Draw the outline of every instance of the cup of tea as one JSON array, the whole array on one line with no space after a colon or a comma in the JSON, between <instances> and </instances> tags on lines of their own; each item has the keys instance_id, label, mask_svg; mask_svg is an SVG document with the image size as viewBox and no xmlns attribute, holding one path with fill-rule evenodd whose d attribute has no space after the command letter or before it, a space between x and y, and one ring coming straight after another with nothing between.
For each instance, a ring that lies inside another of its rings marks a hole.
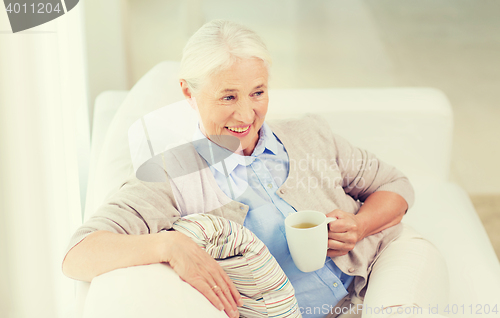
<instances>
[{"instance_id":1,"label":"cup of tea","mask_svg":"<svg viewBox=\"0 0 500 318\"><path fill-rule=\"evenodd\" d=\"M328 217L323 213L318 211L306 210L293 213L286 217L285 222L286 237L289 249L293 260L297 268L304 272L310 272L315 271L323 267L326 259L328 246L328 223L338 219Z\"/></svg>"}]
</instances>

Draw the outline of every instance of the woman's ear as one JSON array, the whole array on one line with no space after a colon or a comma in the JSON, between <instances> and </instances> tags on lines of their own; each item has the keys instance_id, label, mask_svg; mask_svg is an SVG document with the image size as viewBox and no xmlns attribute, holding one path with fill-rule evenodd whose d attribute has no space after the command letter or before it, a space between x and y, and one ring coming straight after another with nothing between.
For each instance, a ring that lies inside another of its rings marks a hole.
<instances>
[{"instance_id":1,"label":"woman's ear","mask_svg":"<svg viewBox=\"0 0 500 318\"><path fill-rule=\"evenodd\" d=\"M182 79L180 80L180 84L182 91L183 95L184 95L188 102L195 111L198 111L195 98L188 86L186 81Z\"/></svg>"},{"instance_id":2,"label":"woman's ear","mask_svg":"<svg viewBox=\"0 0 500 318\"><path fill-rule=\"evenodd\" d=\"M188 86L186 81L184 79L180 79L180 84L182 92L186 99L190 99L192 96L191 92Z\"/></svg>"}]
</instances>

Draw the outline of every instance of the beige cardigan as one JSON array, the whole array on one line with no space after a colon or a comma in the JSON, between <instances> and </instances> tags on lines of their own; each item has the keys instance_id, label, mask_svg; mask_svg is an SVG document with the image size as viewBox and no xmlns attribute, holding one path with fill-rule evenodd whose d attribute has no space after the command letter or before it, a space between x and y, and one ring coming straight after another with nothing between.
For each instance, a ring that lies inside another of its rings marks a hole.
<instances>
[{"instance_id":1,"label":"beige cardigan","mask_svg":"<svg viewBox=\"0 0 500 318\"><path fill-rule=\"evenodd\" d=\"M382 190L394 192L402 196L407 202L409 207L413 206L414 196L413 189L407 178L394 167L379 160L372 154L364 150L354 147L341 137L332 133L326 122L316 115L308 115L301 119L269 123L270 128L283 144L288 154L290 162L288 178L278 190L278 195L297 211L307 209L320 211L327 213L337 209L356 214L362 203L371 193ZM170 182L144 182L132 175L109 200L99 207L93 216L75 232L70 241L66 253L89 234L99 229L124 234L149 234L172 228L172 224L182 215L197 213L208 213L221 216L243 225L248 210L248 206L230 199L220 189L205 162L197 153L193 146L189 144L157 157L166 164ZM402 230L402 223L367 237L357 243L354 249L347 254L333 258L336 265L346 274L355 276L353 285L357 296L363 298L366 291L367 278L374 262L387 245L399 236ZM156 175L166 178L161 167Z\"/></svg>"}]
</instances>

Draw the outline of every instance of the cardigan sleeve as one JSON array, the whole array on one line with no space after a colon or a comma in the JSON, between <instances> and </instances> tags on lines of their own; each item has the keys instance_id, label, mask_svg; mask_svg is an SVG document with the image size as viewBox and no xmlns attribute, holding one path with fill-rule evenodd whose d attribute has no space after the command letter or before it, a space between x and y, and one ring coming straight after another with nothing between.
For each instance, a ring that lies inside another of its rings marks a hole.
<instances>
[{"instance_id":1,"label":"cardigan sleeve","mask_svg":"<svg viewBox=\"0 0 500 318\"><path fill-rule=\"evenodd\" d=\"M66 250L65 255L76 245L83 240L86 236L95 231L102 230L120 234L130 234L135 235L156 233L162 230L172 229L172 225L180 216L174 196L169 182L145 182L138 179L133 175L126 180L117 192L98 208L92 216L82 225L78 228L71 238Z\"/></svg>"},{"instance_id":2,"label":"cardigan sleeve","mask_svg":"<svg viewBox=\"0 0 500 318\"><path fill-rule=\"evenodd\" d=\"M393 166L379 159L370 152L352 145L344 138L336 134L332 133L333 142L336 149L336 160L341 172L342 180L342 186L345 192L357 200L364 201L368 196L377 191L388 191L396 193L403 197L406 201L409 208L414 204L414 189L406 176L400 171Z\"/></svg>"}]
</instances>

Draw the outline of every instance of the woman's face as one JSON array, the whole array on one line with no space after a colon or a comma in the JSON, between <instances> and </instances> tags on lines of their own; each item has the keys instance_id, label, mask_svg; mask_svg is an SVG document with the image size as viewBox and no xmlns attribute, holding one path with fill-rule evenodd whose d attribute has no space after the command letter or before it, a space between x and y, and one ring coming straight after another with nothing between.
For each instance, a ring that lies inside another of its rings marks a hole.
<instances>
[{"instance_id":1,"label":"woman's face","mask_svg":"<svg viewBox=\"0 0 500 318\"><path fill-rule=\"evenodd\" d=\"M264 121L268 106L268 72L262 60L254 58L251 59L238 60L228 69L220 72L208 79L195 96L195 104L201 120L201 129L205 136L220 145L235 152L236 146L227 147L227 139L236 139L218 136L232 136L238 138L241 148L236 152L243 151L243 155L251 155L259 138L259 131Z\"/></svg>"}]
</instances>

